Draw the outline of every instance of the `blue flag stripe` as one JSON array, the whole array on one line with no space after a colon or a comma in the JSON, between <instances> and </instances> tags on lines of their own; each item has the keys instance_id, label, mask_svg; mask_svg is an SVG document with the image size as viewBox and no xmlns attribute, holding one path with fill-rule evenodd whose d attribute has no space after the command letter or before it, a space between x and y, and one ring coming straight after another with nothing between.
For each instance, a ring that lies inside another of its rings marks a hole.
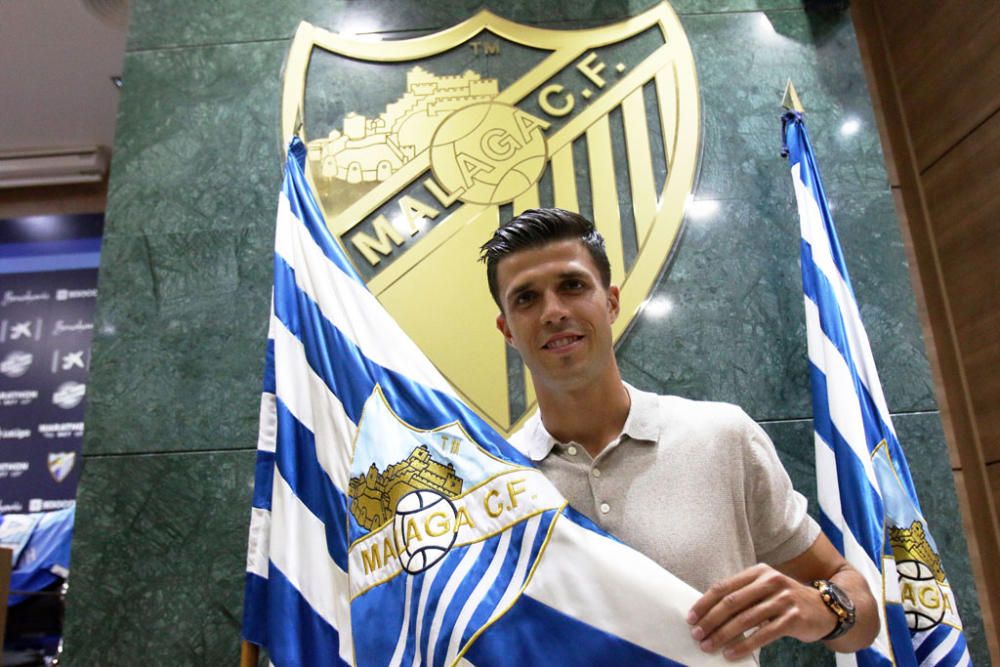
<instances>
[{"instance_id":1,"label":"blue flag stripe","mask_svg":"<svg viewBox=\"0 0 1000 667\"><path fill-rule=\"evenodd\" d=\"M278 444L275 456L276 466L291 489L308 509L326 525L327 547L331 557L343 571L347 571L347 524L348 502L346 496L334 486L318 462L313 434L292 415L279 397L277 401L278 417Z\"/></svg>"},{"instance_id":2,"label":"blue flag stripe","mask_svg":"<svg viewBox=\"0 0 1000 667\"><path fill-rule=\"evenodd\" d=\"M496 656L503 656L503 664L516 665L538 665L538 655L544 656L547 665L628 665L632 667L683 667L681 664L577 620L527 596L522 596L507 614L476 639L464 656L475 665L500 664Z\"/></svg>"},{"instance_id":3,"label":"blue flag stripe","mask_svg":"<svg viewBox=\"0 0 1000 667\"><path fill-rule=\"evenodd\" d=\"M828 279L812 261L812 248L803 240L802 245L803 281L805 295L815 304L819 313L822 331L844 359L855 381L859 406L862 412L869 453L884 438L889 446L894 461L905 460L893 427L882 414L868 389L860 378L854 357L847 342L847 325ZM919 508L919 504L908 468L896 465L897 473L904 481L904 485L912 502Z\"/></svg>"},{"instance_id":4,"label":"blue flag stripe","mask_svg":"<svg viewBox=\"0 0 1000 667\"><path fill-rule=\"evenodd\" d=\"M308 186L304 172L305 146L300 143L290 148L286 165L286 178L281 192L287 200L292 213L309 233L311 237L327 258L348 276L363 284L354 268L344 255L326 225L323 215Z\"/></svg>"},{"instance_id":5,"label":"blue flag stripe","mask_svg":"<svg viewBox=\"0 0 1000 667\"><path fill-rule=\"evenodd\" d=\"M790 127L785 137L790 149L790 164L802 163L798 178L810 192L822 215L822 219L832 258L837 269L843 278L845 285L850 293L851 299L855 300L849 274L843 254L832 220L823 186L819 168L816 162L808 136L803 124L799 122Z\"/></svg>"},{"instance_id":6,"label":"blue flag stripe","mask_svg":"<svg viewBox=\"0 0 1000 667\"><path fill-rule=\"evenodd\" d=\"M863 464L857 458L832 421L829 412L826 383L823 374L814 364L810 363L810 368L816 402L814 406L814 427L821 440L834 451L836 459L836 471L841 501L841 509L847 526L872 561L881 569L881 557L883 541L883 524L876 519L883 514L881 495L872 487L865 473Z\"/></svg>"},{"instance_id":7,"label":"blue flag stripe","mask_svg":"<svg viewBox=\"0 0 1000 667\"><path fill-rule=\"evenodd\" d=\"M266 578L247 572L245 579L245 586L244 597L247 602L256 602L256 604L244 604L242 631L243 638L253 643L264 646L268 645L268 605L259 603L267 598L268 582Z\"/></svg>"},{"instance_id":8,"label":"blue flag stripe","mask_svg":"<svg viewBox=\"0 0 1000 667\"><path fill-rule=\"evenodd\" d=\"M271 502L274 470L275 466L274 455L272 452L258 450L256 455L254 488L252 506L258 508L267 510L271 510Z\"/></svg>"},{"instance_id":9,"label":"blue flag stripe","mask_svg":"<svg viewBox=\"0 0 1000 667\"><path fill-rule=\"evenodd\" d=\"M277 665L342 665L349 667L339 656L339 633L320 616L316 614L299 592L277 568L271 566L268 573L267 598L271 613L278 616L269 625L267 646L271 661Z\"/></svg>"},{"instance_id":10,"label":"blue flag stripe","mask_svg":"<svg viewBox=\"0 0 1000 667\"><path fill-rule=\"evenodd\" d=\"M818 512L820 526L824 533L839 552L843 554L844 550L843 535L841 531L821 508Z\"/></svg>"},{"instance_id":11,"label":"blue flag stripe","mask_svg":"<svg viewBox=\"0 0 1000 667\"><path fill-rule=\"evenodd\" d=\"M275 383L274 342L273 338L268 338L265 355L265 365L262 386L262 393L275 394Z\"/></svg>"},{"instance_id":12,"label":"blue flag stripe","mask_svg":"<svg viewBox=\"0 0 1000 667\"><path fill-rule=\"evenodd\" d=\"M866 437L867 451L871 452L880 441L893 436L892 430L881 419L863 384L847 339L846 329L838 303L826 277L812 262L812 255L810 246L803 241L802 246L803 282L805 295L817 306L822 330L826 337L833 345L845 362L854 382Z\"/></svg>"}]
</instances>

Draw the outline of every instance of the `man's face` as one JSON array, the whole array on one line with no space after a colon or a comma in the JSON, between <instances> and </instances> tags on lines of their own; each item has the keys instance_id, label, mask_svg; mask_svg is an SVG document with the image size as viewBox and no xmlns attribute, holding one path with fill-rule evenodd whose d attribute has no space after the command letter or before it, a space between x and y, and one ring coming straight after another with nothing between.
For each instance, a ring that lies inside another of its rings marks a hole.
<instances>
[{"instance_id":1,"label":"man's face","mask_svg":"<svg viewBox=\"0 0 1000 667\"><path fill-rule=\"evenodd\" d=\"M538 248L516 252L500 260L497 266L497 284L502 309L496 320L497 326L508 342L518 350L537 384L556 390L578 388L593 382L615 368L611 327L619 312L619 291L617 287L604 288L597 267L585 246L579 240L572 239L553 242Z\"/></svg>"}]
</instances>

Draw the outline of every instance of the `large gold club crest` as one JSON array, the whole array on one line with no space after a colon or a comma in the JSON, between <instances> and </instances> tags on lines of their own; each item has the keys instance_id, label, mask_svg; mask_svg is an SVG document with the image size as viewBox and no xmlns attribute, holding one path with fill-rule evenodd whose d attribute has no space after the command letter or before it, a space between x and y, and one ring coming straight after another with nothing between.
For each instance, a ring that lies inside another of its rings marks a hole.
<instances>
[{"instance_id":1,"label":"large gold club crest","mask_svg":"<svg viewBox=\"0 0 1000 667\"><path fill-rule=\"evenodd\" d=\"M700 135L699 97L692 52L676 14L666 3L616 25L584 30L551 30L516 24L484 11L445 31L413 39L377 41L339 35L302 22L286 61L281 125L285 144L297 133L308 146L307 171L329 226L369 288L472 407L503 434L511 434L534 409L535 401L528 372L494 327L497 309L489 294L478 250L500 224L530 207L553 206L576 211L594 220L607 242L614 282L621 286L622 314L613 327L617 342L645 301L674 243L694 179Z\"/></svg>"}]
</instances>

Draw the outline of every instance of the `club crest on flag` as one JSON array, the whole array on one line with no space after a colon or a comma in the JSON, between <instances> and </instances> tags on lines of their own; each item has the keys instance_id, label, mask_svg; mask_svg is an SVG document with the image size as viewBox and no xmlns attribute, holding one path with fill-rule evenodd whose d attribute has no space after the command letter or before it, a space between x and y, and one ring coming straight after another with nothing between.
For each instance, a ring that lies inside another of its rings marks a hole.
<instances>
[{"instance_id":1,"label":"club crest on flag","mask_svg":"<svg viewBox=\"0 0 1000 667\"><path fill-rule=\"evenodd\" d=\"M348 494L350 498L349 557L352 598L404 572L415 576L438 564L452 549L478 543L535 515L561 507L563 502L536 470L511 463L486 453L457 422L431 430L420 430L408 424L391 409L380 386L376 386L363 409L354 448Z\"/></svg>"},{"instance_id":2,"label":"club crest on flag","mask_svg":"<svg viewBox=\"0 0 1000 667\"><path fill-rule=\"evenodd\" d=\"M286 62L281 126L286 142L297 133L308 146L306 170L332 233L368 288L457 390L465 401L501 433L509 436L533 410L535 402L528 372L508 350L492 324L497 310L489 295L477 249L500 223L528 208L553 205L592 217L607 241L613 281L622 287L622 315L613 327L618 341L647 297L674 243L694 177L700 133L699 97L692 54L679 20L666 3L618 24L586 30L551 30L517 24L484 11L445 31L409 40L372 41L336 34L302 22Z\"/></svg>"}]
</instances>

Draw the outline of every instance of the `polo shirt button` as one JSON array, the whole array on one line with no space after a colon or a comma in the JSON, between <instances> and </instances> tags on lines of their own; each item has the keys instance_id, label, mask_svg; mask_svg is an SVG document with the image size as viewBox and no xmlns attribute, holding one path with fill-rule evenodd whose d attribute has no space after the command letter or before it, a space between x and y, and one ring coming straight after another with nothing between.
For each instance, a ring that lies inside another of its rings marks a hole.
<instances>
[{"instance_id":1,"label":"polo shirt button","mask_svg":"<svg viewBox=\"0 0 1000 667\"><path fill-rule=\"evenodd\" d=\"M597 468L593 468L591 472L594 477L600 477L602 473L601 474L601 470Z\"/></svg>"},{"instance_id":2,"label":"polo shirt button","mask_svg":"<svg viewBox=\"0 0 1000 667\"><path fill-rule=\"evenodd\" d=\"M567 448L567 453L572 456L575 456L577 453L577 449L575 446L571 445Z\"/></svg>"},{"instance_id":3,"label":"polo shirt button","mask_svg":"<svg viewBox=\"0 0 1000 667\"><path fill-rule=\"evenodd\" d=\"M600 511L604 514L606 514L610 512L610 505L607 503L602 503L600 506Z\"/></svg>"}]
</instances>

